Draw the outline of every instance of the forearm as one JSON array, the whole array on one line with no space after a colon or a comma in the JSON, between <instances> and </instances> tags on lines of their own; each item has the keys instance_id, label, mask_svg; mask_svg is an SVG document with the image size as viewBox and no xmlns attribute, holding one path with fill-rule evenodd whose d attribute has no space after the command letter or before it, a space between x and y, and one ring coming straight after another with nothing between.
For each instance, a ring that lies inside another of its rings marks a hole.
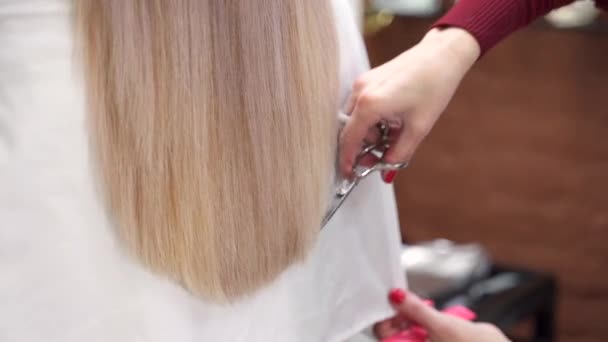
<instances>
[{"instance_id":1,"label":"forearm","mask_svg":"<svg viewBox=\"0 0 608 342\"><path fill-rule=\"evenodd\" d=\"M447 14L434 24L435 28L456 27L461 28L467 31L476 39L480 46L482 55L507 36L530 23L537 18L550 12L551 10L573 2L575 0L459 0ZM608 0L597 1L604 3Z\"/></svg>"},{"instance_id":2,"label":"forearm","mask_svg":"<svg viewBox=\"0 0 608 342\"><path fill-rule=\"evenodd\" d=\"M470 69L481 54L481 49L479 44L475 37L465 30L457 27L452 27L445 29L434 28L427 33L421 42L421 45L430 46L436 52L444 56L445 63L449 63L456 69L462 71L463 75Z\"/></svg>"}]
</instances>

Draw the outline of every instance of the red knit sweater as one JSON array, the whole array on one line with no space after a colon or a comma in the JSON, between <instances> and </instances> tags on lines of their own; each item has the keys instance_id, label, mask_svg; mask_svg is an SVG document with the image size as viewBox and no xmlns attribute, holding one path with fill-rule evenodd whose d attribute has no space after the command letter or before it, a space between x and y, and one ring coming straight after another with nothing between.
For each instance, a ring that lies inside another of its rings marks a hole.
<instances>
[{"instance_id":1,"label":"red knit sweater","mask_svg":"<svg viewBox=\"0 0 608 342\"><path fill-rule=\"evenodd\" d=\"M575 0L459 0L449 12L432 26L437 27L447 27L451 26L463 28L473 35L480 44L482 55L508 35L527 25L535 19L557 8L573 2ZM608 0L596 0L597 7L608 10Z\"/></svg>"}]
</instances>

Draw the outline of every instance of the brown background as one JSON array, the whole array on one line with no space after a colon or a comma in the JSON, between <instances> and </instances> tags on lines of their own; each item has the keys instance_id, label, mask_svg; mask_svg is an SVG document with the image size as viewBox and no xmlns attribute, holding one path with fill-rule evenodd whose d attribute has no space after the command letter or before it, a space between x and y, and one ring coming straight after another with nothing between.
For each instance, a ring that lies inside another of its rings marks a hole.
<instances>
[{"instance_id":1,"label":"brown background","mask_svg":"<svg viewBox=\"0 0 608 342\"><path fill-rule=\"evenodd\" d=\"M487 247L495 259L503 262L553 272L559 276L561 294L558 308L560 341L608 341L608 37L608 33L560 31L537 27L519 32L490 52L468 75L446 112L418 151L411 166L397 178L396 189L403 235L411 242L443 237L460 242L479 241ZM372 63L376 65L395 56L418 41L432 22L424 20L399 18L388 28L367 39Z\"/></svg>"}]
</instances>

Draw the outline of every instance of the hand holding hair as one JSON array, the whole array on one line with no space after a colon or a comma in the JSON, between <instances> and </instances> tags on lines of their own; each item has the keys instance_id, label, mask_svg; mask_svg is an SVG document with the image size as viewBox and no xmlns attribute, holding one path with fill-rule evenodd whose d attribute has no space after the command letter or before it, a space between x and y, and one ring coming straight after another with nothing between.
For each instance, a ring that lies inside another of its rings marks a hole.
<instances>
[{"instance_id":1,"label":"hand holding hair","mask_svg":"<svg viewBox=\"0 0 608 342\"><path fill-rule=\"evenodd\" d=\"M452 312L448 310L441 312L432 307L431 303L422 300L414 294L398 289L393 289L388 296L397 313L394 317L377 324L374 329L377 337L386 342L424 341L428 339L432 342L505 342L509 341L500 330L491 324L470 322L471 316L467 317L466 312ZM407 336L398 337L405 327L408 331Z\"/></svg>"}]
</instances>

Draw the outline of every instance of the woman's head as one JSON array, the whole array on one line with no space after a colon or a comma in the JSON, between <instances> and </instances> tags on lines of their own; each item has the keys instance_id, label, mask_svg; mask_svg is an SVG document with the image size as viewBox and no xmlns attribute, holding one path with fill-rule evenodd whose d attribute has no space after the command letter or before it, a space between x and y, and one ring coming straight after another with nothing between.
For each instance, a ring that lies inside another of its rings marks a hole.
<instances>
[{"instance_id":1,"label":"woman's head","mask_svg":"<svg viewBox=\"0 0 608 342\"><path fill-rule=\"evenodd\" d=\"M337 52L332 16L328 0L286 1L254 0L76 0L75 5L76 28L83 57L89 107L89 125L94 157L109 210L121 236L131 252L149 268L174 280L199 295L216 300L231 300L247 294L272 281L288 266L304 258L319 230L334 160L338 77Z\"/></svg>"}]
</instances>

